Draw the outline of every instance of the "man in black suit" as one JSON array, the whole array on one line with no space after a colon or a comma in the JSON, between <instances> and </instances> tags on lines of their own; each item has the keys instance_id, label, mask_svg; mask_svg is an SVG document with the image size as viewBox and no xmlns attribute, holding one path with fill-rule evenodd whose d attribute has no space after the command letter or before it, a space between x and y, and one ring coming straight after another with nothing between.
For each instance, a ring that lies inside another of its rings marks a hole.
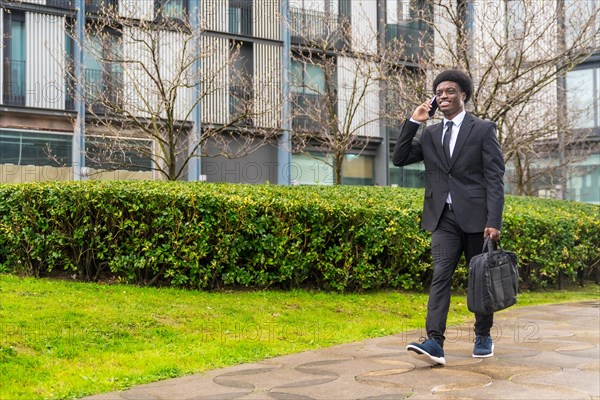
<instances>
[{"instance_id":1,"label":"man in black suit","mask_svg":"<svg viewBox=\"0 0 600 400\"><path fill-rule=\"evenodd\" d=\"M412 343L407 346L409 354L432 364L445 365L444 346L446 323L450 302L452 276L463 252L468 263L473 256L481 253L484 240L489 236L493 240L499 240L504 202L503 176L505 168L494 122L482 120L465 111L465 104L471 97L473 90L472 79L465 73L458 70L448 70L439 74L434 80L433 87L439 109L444 116L443 122L426 127L420 136L414 139L420 124L428 120L431 107L429 100L416 108L410 119L405 122L395 147L393 157L394 165L401 166L424 161L426 177L425 196L421 228L432 232L432 255L434 268L428 303L426 323L427 339L420 343ZM493 357L493 343L490 333L493 322L493 314L485 315L476 314L474 357Z\"/></svg>"}]
</instances>

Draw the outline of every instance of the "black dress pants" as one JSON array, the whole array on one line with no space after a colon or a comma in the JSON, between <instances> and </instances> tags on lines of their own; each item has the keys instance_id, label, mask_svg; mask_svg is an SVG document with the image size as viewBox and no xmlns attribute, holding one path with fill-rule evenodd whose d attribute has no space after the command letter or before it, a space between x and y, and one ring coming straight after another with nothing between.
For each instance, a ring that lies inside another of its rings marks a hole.
<instances>
[{"instance_id":1,"label":"black dress pants","mask_svg":"<svg viewBox=\"0 0 600 400\"><path fill-rule=\"evenodd\" d=\"M464 251L467 266L472 257L481 253L484 240L483 233L466 233L462 231L456 222L454 213L446 206L436 229L432 235L432 255L434 266L433 277L429 295L426 328L428 337L435 340L443 347L448 313L450 304L452 276ZM475 314L475 334L485 336L490 334L490 330L493 324L493 314Z\"/></svg>"}]
</instances>

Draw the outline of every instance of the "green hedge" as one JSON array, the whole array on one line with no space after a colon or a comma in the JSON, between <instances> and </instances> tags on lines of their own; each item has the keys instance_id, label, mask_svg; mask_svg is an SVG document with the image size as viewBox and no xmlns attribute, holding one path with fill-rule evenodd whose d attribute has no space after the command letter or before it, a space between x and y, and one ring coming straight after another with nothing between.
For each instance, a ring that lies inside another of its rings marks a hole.
<instances>
[{"instance_id":1,"label":"green hedge","mask_svg":"<svg viewBox=\"0 0 600 400\"><path fill-rule=\"evenodd\" d=\"M113 182L97 182L0 185L0 270L38 276L64 270L86 281L111 276L133 283L212 289L230 286L291 288L311 287L340 291L349 291L382 288L424 289L431 279L429 234L419 229L423 192L418 189L375 187L296 187L168 182ZM506 204L503 247L518 252L524 283L543 286L555 281L559 273L572 278L579 271L597 266L600 261L600 207L570 202L508 197Z\"/></svg>"}]
</instances>

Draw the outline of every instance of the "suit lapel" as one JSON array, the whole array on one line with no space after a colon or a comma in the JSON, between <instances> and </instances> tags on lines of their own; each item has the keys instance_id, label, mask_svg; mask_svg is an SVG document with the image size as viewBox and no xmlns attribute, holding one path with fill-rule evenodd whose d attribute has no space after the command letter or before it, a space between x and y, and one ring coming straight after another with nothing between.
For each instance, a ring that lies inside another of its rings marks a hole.
<instances>
[{"instance_id":1,"label":"suit lapel","mask_svg":"<svg viewBox=\"0 0 600 400\"><path fill-rule=\"evenodd\" d=\"M458 135L452 155L449 167L452 168L471 132L474 124L474 120L471 115L467 113L465 116L458 133Z\"/></svg>"}]
</instances>

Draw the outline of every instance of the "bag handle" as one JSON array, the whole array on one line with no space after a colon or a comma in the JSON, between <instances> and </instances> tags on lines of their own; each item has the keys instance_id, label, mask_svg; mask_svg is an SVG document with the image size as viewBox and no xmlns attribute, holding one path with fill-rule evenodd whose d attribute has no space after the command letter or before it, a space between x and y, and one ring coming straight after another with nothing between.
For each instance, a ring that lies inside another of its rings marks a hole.
<instances>
[{"instance_id":1,"label":"bag handle","mask_svg":"<svg viewBox=\"0 0 600 400\"><path fill-rule=\"evenodd\" d=\"M499 240L496 242L492 241L490 236L487 236L489 237L485 238L482 250L482 254L486 251L486 247L487 247L488 253L491 255L495 249L499 248L503 250Z\"/></svg>"}]
</instances>

